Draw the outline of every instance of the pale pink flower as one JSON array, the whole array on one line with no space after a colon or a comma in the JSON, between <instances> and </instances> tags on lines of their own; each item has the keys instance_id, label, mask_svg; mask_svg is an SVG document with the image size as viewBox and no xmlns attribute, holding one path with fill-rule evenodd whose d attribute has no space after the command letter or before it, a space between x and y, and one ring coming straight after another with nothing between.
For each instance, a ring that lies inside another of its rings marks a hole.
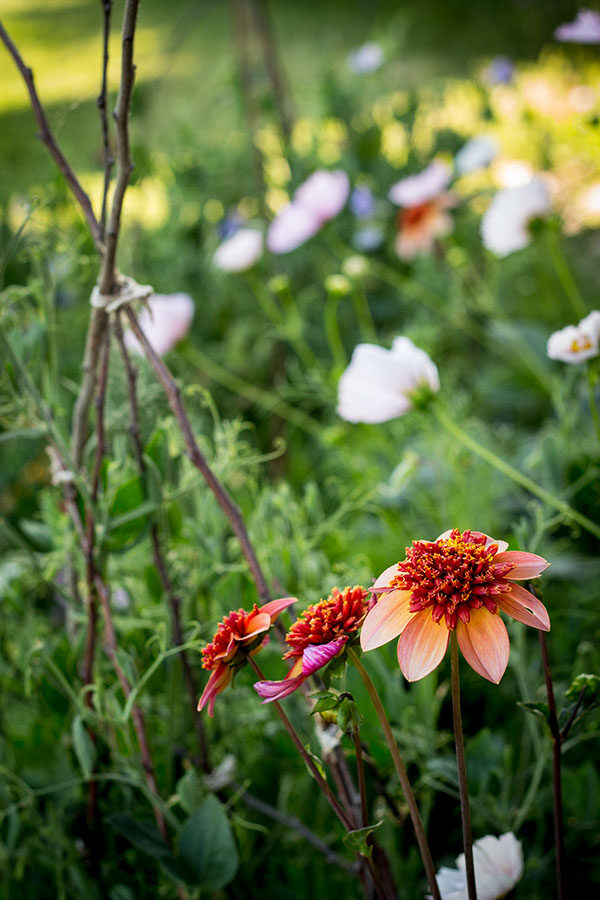
<instances>
[{"instance_id":1,"label":"pale pink flower","mask_svg":"<svg viewBox=\"0 0 600 900\"><path fill-rule=\"evenodd\" d=\"M183 293L176 293L168 295L154 294L150 297L138 318L139 324L150 344L156 353L161 356L166 354L181 340L187 335L194 315L194 302L190 295ZM124 334L126 346L138 355L143 356L143 350L134 334L129 331Z\"/></svg>"},{"instance_id":2,"label":"pale pink flower","mask_svg":"<svg viewBox=\"0 0 600 900\"><path fill-rule=\"evenodd\" d=\"M583 8L579 10L575 19L572 23L566 23L561 25L555 30L554 35L555 39L559 41L586 44L596 44L600 43L600 12Z\"/></svg>"},{"instance_id":3,"label":"pale pink flower","mask_svg":"<svg viewBox=\"0 0 600 900\"><path fill-rule=\"evenodd\" d=\"M372 72L380 68L384 61L384 54L382 46L375 42L366 42L348 55L347 59L347 63L350 69L358 74L363 74Z\"/></svg>"},{"instance_id":4,"label":"pale pink flower","mask_svg":"<svg viewBox=\"0 0 600 900\"><path fill-rule=\"evenodd\" d=\"M518 187L502 190L496 194L482 219L481 232L484 245L497 256L502 257L527 246L531 240L530 228L531 222L537 218L547 217L551 210L551 200L544 182L539 178L534 178L528 183Z\"/></svg>"},{"instance_id":5,"label":"pale pink flower","mask_svg":"<svg viewBox=\"0 0 600 900\"><path fill-rule=\"evenodd\" d=\"M594 357L598 355L600 348L600 311L595 310L590 313L575 326L570 325L552 334L547 343L547 353L550 358L569 363L579 363Z\"/></svg>"},{"instance_id":6,"label":"pale pink flower","mask_svg":"<svg viewBox=\"0 0 600 900\"><path fill-rule=\"evenodd\" d=\"M213 261L216 266L224 271L233 272L245 271L253 266L261 256L263 251L263 235L258 229L241 228L219 245L213 257Z\"/></svg>"},{"instance_id":7,"label":"pale pink flower","mask_svg":"<svg viewBox=\"0 0 600 900\"><path fill-rule=\"evenodd\" d=\"M499 900L515 887L522 875L523 869L522 846L511 831L498 837L488 835L474 842L473 849L473 856L476 888L478 900ZM468 895L464 854L460 854L456 859L457 869L442 867L437 874L437 882L443 900L468 900Z\"/></svg>"},{"instance_id":8,"label":"pale pink flower","mask_svg":"<svg viewBox=\"0 0 600 900\"><path fill-rule=\"evenodd\" d=\"M270 225L267 235L267 247L273 252L279 254L290 252L303 244L318 232L324 224L338 214L344 206L348 198L350 187L348 176L341 170L332 171L318 170L311 175L296 191L291 203L284 207Z\"/></svg>"},{"instance_id":9,"label":"pale pink flower","mask_svg":"<svg viewBox=\"0 0 600 900\"><path fill-rule=\"evenodd\" d=\"M355 348L349 365L340 378L338 386L338 404L337 413L349 422L380 423L404 414L412 408L415 393L425 387L436 393L440 386L437 368L425 351L415 346L411 340L405 337L399 337L394 340L391 351L373 344L360 344Z\"/></svg>"},{"instance_id":10,"label":"pale pink flower","mask_svg":"<svg viewBox=\"0 0 600 900\"><path fill-rule=\"evenodd\" d=\"M452 172L450 166L441 161L434 161L422 172L416 175L406 177L395 183L391 188L388 195L390 200L398 206L411 207L423 204L437 196L446 188L449 183Z\"/></svg>"}]
</instances>

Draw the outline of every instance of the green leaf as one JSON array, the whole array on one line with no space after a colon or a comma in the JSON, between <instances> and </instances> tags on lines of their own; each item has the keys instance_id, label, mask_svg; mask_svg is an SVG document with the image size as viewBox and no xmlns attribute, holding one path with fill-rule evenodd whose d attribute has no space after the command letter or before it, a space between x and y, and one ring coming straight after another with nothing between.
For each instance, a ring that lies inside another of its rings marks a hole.
<instances>
[{"instance_id":1,"label":"green leaf","mask_svg":"<svg viewBox=\"0 0 600 900\"><path fill-rule=\"evenodd\" d=\"M127 814L113 814L107 818L108 823L131 842L137 848L162 862L172 855L153 822L145 821L139 821Z\"/></svg>"},{"instance_id":2,"label":"green leaf","mask_svg":"<svg viewBox=\"0 0 600 900\"><path fill-rule=\"evenodd\" d=\"M330 694L327 696L323 697L317 701L310 714L314 714L333 709L338 705L338 699L335 694Z\"/></svg>"},{"instance_id":3,"label":"green leaf","mask_svg":"<svg viewBox=\"0 0 600 900\"><path fill-rule=\"evenodd\" d=\"M211 794L192 815L182 829L179 840L179 857L190 874L190 879L204 890L215 891L223 887L232 880L237 870L239 861L237 850L229 821L221 803Z\"/></svg>"},{"instance_id":4,"label":"green leaf","mask_svg":"<svg viewBox=\"0 0 600 900\"><path fill-rule=\"evenodd\" d=\"M141 480L138 476L119 486L115 493L109 513L109 517L107 544L110 550L121 550L127 545L135 542L145 531L149 523L150 515L156 508L156 504L152 501L146 501Z\"/></svg>"},{"instance_id":5,"label":"green leaf","mask_svg":"<svg viewBox=\"0 0 600 900\"><path fill-rule=\"evenodd\" d=\"M190 769L177 783L176 790L180 804L187 814L191 815L201 806L205 791L201 781L197 773L194 769Z\"/></svg>"},{"instance_id":6,"label":"green leaf","mask_svg":"<svg viewBox=\"0 0 600 900\"><path fill-rule=\"evenodd\" d=\"M582 673L575 678L565 694L568 699L577 700L582 691L585 689L584 699L588 699L589 695L594 696L600 692L600 676L594 674Z\"/></svg>"},{"instance_id":7,"label":"green leaf","mask_svg":"<svg viewBox=\"0 0 600 900\"><path fill-rule=\"evenodd\" d=\"M144 449L144 454L151 459L163 478L166 478L169 458L168 437L166 431L163 427L159 427L153 432Z\"/></svg>"},{"instance_id":8,"label":"green leaf","mask_svg":"<svg viewBox=\"0 0 600 900\"><path fill-rule=\"evenodd\" d=\"M41 552L49 552L53 549L53 545L51 531L46 523L41 522L30 519L20 519L18 523L19 529L25 536L32 547Z\"/></svg>"},{"instance_id":9,"label":"green leaf","mask_svg":"<svg viewBox=\"0 0 600 900\"><path fill-rule=\"evenodd\" d=\"M73 719L71 731L74 751L84 776L89 779L93 770L96 757L96 750L93 742L86 728L81 715L78 715Z\"/></svg>"},{"instance_id":10,"label":"green leaf","mask_svg":"<svg viewBox=\"0 0 600 900\"><path fill-rule=\"evenodd\" d=\"M381 826L384 820L381 820L373 825L369 825L363 828L351 831L345 834L343 838L343 842L347 848L366 857L371 857L372 848L368 845L368 838L371 833Z\"/></svg>"},{"instance_id":11,"label":"green leaf","mask_svg":"<svg viewBox=\"0 0 600 900\"><path fill-rule=\"evenodd\" d=\"M530 701L532 702L518 702L517 706L537 717L542 719L547 722L548 721L549 711L547 702L540 701L536 702Z\"/></svg>"}]
</instances>

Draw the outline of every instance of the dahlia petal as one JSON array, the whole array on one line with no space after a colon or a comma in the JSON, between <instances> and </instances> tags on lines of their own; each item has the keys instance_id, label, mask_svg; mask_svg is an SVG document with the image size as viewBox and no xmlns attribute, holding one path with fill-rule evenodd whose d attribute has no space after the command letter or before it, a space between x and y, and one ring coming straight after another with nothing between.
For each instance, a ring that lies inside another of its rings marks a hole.
<instances>
[{"instance_id":1,"label":"dahlia petal","mask_svg":"<svg viewBox=\"0 0 600 900\"><path fill-rule=\"evenodd\" d=\"M372 591L383 587L387 587L395 576L398 574L398 563L395 563L388 567L376 580L370 590Z\"/></svg>"},{"instance_id":2,"label":"dahlia petal","mask_svg":"<svg viewBox=\"0 0 600 900\"><path fill-rule=\"evenodd\" d=\"M471 610L470 621L466 624L459 620L456 629L459 646L466 660L477 673L494 683L499 683L503 675L507 665L509 654L509 640L506 628L499 615L492 614L484 607Z\"/></svg>"},{"instance_id":3,"label":"dahlia petal","mask_svg":"<svg viewBox=\"0 0 600 900\"><path fill-rule=\"evenodd\" d=\"M518 584L512 584L509 592L496 595L495 599L500 609L518 621L543 631L550 631L550 622L547 610L538 598Z\"/></svg>"},{"instance_id":4,"label":"dahlia petal","mask_svg":"<svg viewBox=\"0 0 600 900\"><path fill-rule=\"evenodd\" d=\"M242 643L255 637L256 635L269 629L271 622L271 617L266 613L262 612L258 612L253 615L251 614L246 620L246 634L240 638L235 637L237 642Z\"/></svg>"},{"instance_id":5,"label":"dahlia petal","mask_svg":"<svg viewBox=\"0 0 600 900\"><path fill-rule=\"evenodd\" d=\"M395 590L381 597L365 618L361 633L361 645L363 650L372 650L392 640L400 634L408 624L412 615L409 608L411 596L411 592L407 591Z\"/></svg>"},{"instance_id":6,"label":"dahlia petal","mask_svg":"<svg viewBox=\"0 0 600 900\"><path fill-rule=\"evenodd\" d=\"M504 577L509 581L536 578L551 564L544 559L536 554L518 551L499 552L494 559L494 563L507 563L515 566L515 568L509 571Z\"/></svg>"},{"instance_id":7,"label":"dahlia petal","mask_svg":"<svg viewBox=\"0 0 600 900\"><path fill-rule=\"evenodd\" d=\"M293 692L306 680L305 676L301 675L296 677L284 679L280 681L259 681L254 684L254 688L262 699L264 703L272 702L284 698Z\"/></svg>"},{"instance_id":8,"label":"dahlia petal","mask_svg":"<svg viewBox=\"0 0 600 900\"><path fill-rule=\"evenodd\" d=\"M341 637L324 644L314 645L309 645L304 651L302 659L302 674L307 677L326 665L332 659L342 651L348 640L348 636L345 635Z\"/></svg>"},{"instance_id":9,"label":"dahlia petal","mask_svg":"<svg viewBox=\"0 0 600 900\"><path fill-rule=\"evenodd\" d=\"M447 648L449 636L449 631L444 623L437 623L432 619L430 610L426 609L414 614L412 619L401 634L398 644L398 659L402 672L408 681L420 680L436 668L444 657Z\"/></svg>"},{"instance_id":10,"label":"dahlia petal","mask_svg":"<svg viewBox=\"0 0 600 900\"><path fill-rule=\"evenodd\" d=\"M199 701L197 709L201 711L208 702L208 715L213 718L215 700L217 695L224 690L231 679L231 671L228 666L219 663L219 666L212 672Z\"/></svg>"},{"instance_id":11,"label":"dahlia petal","mask_svg":"<svg viewBox=\"0 0 600 900\"><path fill-rule=\"evenodd\" d=\"M260 607L259 612L261 613L265 613L270 616L272 622L274 622L279 614L281 612L295 602L297 602L297 598L293 597L286 597L283 598L272 600Z\"/></svg>"}]
</instances>

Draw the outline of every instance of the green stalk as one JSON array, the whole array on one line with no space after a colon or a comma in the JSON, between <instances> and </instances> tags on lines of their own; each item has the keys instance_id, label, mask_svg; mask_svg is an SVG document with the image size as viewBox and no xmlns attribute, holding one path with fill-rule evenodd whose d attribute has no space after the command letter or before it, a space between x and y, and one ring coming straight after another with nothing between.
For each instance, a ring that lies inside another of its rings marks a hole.
<instances>
[{"instance_id":1,"label":"green stalk","mask_svg":"<svg viewBox=\"0 0 600 900\"><path fill-rule=\"evenodd\" d=\"M458 644L455 631L451 631L450 635L451 653L451 683L453 718L457 763L463 835L463 842L468 895L469 900L477 900L473 856L473 845L466 765L460 701L459 665Z\"/></svg>"},{"instance_id":2,"label":"green stalk","mask_svg":"<svg viewBox=\"0 0 600 900\"><path fill-rule=\"evenodd\" d=\"M491 450L478 442L467 433L438 405L434 404L435 415L442 426L465 446L500 472L560 513L565 517L600 539L600 526L573 508L569 504L538 484L511 465Z\"/></svg>"}]
</instances>

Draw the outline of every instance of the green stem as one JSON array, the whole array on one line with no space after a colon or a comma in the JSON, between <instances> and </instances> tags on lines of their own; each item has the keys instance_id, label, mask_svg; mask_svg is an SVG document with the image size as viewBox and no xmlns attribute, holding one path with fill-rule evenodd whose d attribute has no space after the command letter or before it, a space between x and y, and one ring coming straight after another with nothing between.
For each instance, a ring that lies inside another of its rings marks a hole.
<instances>
[{"instance_id":1,"label":"green stem","mask_svg":"<svg viewBox=\"0 0 600 900\"><path fill-rule=\"evenodd\" d=\"M473 846L466 765L460 702L460 691L458 645L455 631L451 631L450 637L451 649L451 681L453 718L457 763L463 835L463 842L468 894L469 900L477 900L473 856Z\"/></svg>"},{"instance_id":2,"label":"green stem","mask_svg":"<svg viewBox=\"0 0 600 900\"><path fill-rule=\"evenodd\" d=\"M590 409L596 432L598 438L600 441L600 414L596 399L596 386L598 380L595 369L592 365L588 364L587 369L588 393Z\"/></svg>"},{"instance_id":3,"label":"green stem","mask_svg":"<svg viewBox=\"0 0 600 900\"><path fill-rule=\"evenodd\" d=\"M377 336L374 322L369 305L367 296L365 290L362 286L356 286L352 292L352 301L362 340L369 342L376 341Z\"/></svg>"},{"instance_id":4,"label":"green stem","mask_svg":"<svg viewBox=\"0 0 600 900\"><path fill-rule=\"evenodd\" d=\"M570 302L574 312L578 316L585 316L586 312L586 307L579 290L572 275L563 252L558 235L553 232L548 234L547 244L551 259L558 278L565 293Z\"/></svg>"},{"instance_id":5,"label":"green stem","mask_svg":"<svg viewBox=\"0 0 600 900\"><path fill-rule=\"evenodd\" d=\"M388 719L374 684L353 647L348 647L348 656L356 668L365 686L378 717L408 806L430 890L434 900L442 900L437 882L435 869L418 807L397 745Z\"/></svg>"},{"instance_id":6,"label":"green stem","mask_svg":"<svg viewBox=\"0 0 600 900\"><path fill-rule=\"evenodd\" d=\"M278 701L271 702L296 748L309 769L330 805L347 831L353 831L354 825L340 804L316 766L314 761L308 753L301 741L299 736L284 710ZM261 681L265 681L265 676L252 656L248 656L248 660Z\"/></svg>"},{"instance_id":7,"label":"green stem","mask_svg":"<svg viewBox=\"0 0 600 900\"><path fill-rule=\"evenodd\" d=\"M340 299L340 295L333 293L329 293L326 300L324 310L325 328L328 341L331 350L335 365L341 370L347 365L347 357L341 337L339 328L338 317L338 311Z\"/></svg>"},{"instance_id":8,"label":"green stem","mask_svg":"<svg viewBox=\"0 0 600 900\"><path fill-rule=\"evenodd\" d=\"M443 427L469 449L490 464L500 472L559 512L566 518L576 523L600 540L600 526L574 509L566 502L553 494L522 473L492 451L478 442L462 429L437 403L434 408L438 420Z\"/></svg>"}]
</instances>

